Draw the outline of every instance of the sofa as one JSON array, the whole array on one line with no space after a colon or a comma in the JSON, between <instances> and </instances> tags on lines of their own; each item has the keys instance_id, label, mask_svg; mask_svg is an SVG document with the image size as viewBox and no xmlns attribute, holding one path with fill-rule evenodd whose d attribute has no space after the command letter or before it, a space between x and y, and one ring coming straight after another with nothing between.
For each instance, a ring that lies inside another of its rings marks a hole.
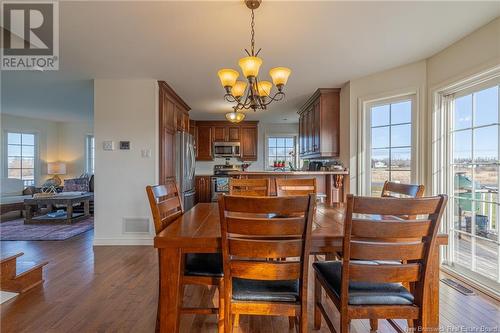
<instances>
[{"instance_id":1,"label":"sofa","mask_svg":"<svg viewBox=\"0 0 500 333\"><path fill-rule=\"evenodd\" d=\"M32 189L25 189L23 180L18 179L6 178L1 178L0 209L0 215L12 211L24 211L24 199L32 197Z\"/></svg>"}]
</instances>

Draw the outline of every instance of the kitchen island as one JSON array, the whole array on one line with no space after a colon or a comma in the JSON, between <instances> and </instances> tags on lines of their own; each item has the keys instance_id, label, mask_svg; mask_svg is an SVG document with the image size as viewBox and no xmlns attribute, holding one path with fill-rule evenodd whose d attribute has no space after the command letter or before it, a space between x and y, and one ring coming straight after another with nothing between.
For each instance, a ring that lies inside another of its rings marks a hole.
<instances>
[{"instance_id":1,"label":"kitchen island","mask_svg":"<svg viewBox=\"0 0 500 333\"><path fill-rule=\"evenodd\" d=\"M335 171L231 171L227 174L232 177L250 179L269 178L271 187L271 196L276 194L275 178L316 178L318 196L325 198L325 202L330 205L344 203L348 188L348 180L349 170L337 170Z\"/></svg>"}]
</instances>

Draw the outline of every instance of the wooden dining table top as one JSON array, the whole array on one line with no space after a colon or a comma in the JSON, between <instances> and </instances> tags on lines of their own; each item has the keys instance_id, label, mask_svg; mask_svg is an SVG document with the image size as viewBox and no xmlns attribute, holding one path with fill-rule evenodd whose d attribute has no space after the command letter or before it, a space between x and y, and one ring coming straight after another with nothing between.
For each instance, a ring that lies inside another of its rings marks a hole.
<instances>
[{"instance_id":1,"label":"wooden dining table top","mask_svg":"<svg viewBox=\"0 0 500 333\"><path fill-rule=\"evenodd\" d=\"M219 252L221 248L221 235L218 203L199 203L175 220L157 235L154 240L154 247L159 248L175 247L180 248L187 252ZM311 234L311 253L325 253L341 250L344 231L343 225L344 217L344 207L328 206L324 204L318 204L316 210L314 217L313 230ZM448 234L439 234L437 241L438 245L448 245Z\"/></svg>"}]
</instances>

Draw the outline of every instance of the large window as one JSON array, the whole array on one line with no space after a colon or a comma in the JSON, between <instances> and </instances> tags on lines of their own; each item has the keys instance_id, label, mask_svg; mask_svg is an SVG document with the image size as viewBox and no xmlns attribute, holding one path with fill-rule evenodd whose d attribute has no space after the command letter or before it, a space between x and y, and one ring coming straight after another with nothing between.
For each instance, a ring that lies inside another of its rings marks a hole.
<instances>
[{"instance_id":1,"label":"large window","mask_svg":"<svg viewBox=\"0 0 500 333\"><path fill-rule=\"evenodd\" d=\"M89 174L94 174L95 168L95 140L93 135L88 135L87 134L85 143L86 147L86 173Z\"/></svg>"},{"instance_id":2,"label":"large window","mask_svg":"<svg viewBox=\"0 0 500 333\"><path fill-rule=\"evenodd\" d=\"M36 135L31 133L23 133L7 132L7 177L10 178L22 179L25 186L30 186L35 184L35 169L36 139Z\"/></svg>"},{"instance_id":3,"label":"large window","mask_svg":"<svg viewBox=\"0 0 500 333\"><path fill-rule=\"evenodd\" d=\"M368 148L369 158L366 159L370 165L366 167L369 171L369 186L371 195L376 196L380 196L383 184L387 180L404 183L411 183L412 179L412 118L413 98L406 98L378 103L369 104L367 109L368 113L369 135Z\"/></svg>"},{"instance_id":4,"label":"large window","mask_svg":"<svg viewBox=\"0 0 500 333\"><path fill-rule=\"evenodd\" d=\"M270 169L274 167L274 163L280 161L285 161L285 167L289 167L289 163L295 164L296 158L296 136L274 136L267 138L267 163L266 168Z\"/></svg>"},{"instance_id":5,"label":"large window","mask_svg":"<svg viewBox=\"0 0 500 333\"><path fill-rule=\"evenodd\" d=\"M498 288L500 280L499 267L499 208L500 202L498 194L499 182L499 86L496 82L474 88L468 88L447 96L444 109L448 110L448 133L447 186L450 197L448 228L450 232L450 247L448 261L453 268L471 278L478 280L489 280L494 287Z\"/></svg>"}]
</instances>

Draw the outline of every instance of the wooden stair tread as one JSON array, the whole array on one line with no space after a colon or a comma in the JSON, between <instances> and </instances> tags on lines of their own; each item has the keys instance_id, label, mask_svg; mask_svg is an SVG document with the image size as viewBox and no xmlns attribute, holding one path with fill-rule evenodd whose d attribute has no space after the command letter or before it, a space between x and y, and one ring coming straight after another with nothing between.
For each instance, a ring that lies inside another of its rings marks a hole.
<instances>
[{"instance_id":1,"label":"wooden stair tread","mask_svg":"<svg viewBox=\"0 0 500 333\"><path fill-rule=\"evenodd\" d=\"M21 256L25 254L22 252L18 252L20 253L6 253L8 254L3 253L0 260L0 264L16 259L16 258Z\"/></svg>"},{"instance_id":2,"label":"wooden stair tread","mask_svg":"<svg viewBox=\"0 0 500 333\"><path fill-rule=\"evenodd\" d=\"M40 262L41 263L25 261L19 261L21 262L17 262L16 271L16 275L14 279L16 279L30 273L30 272L38 269L48 264L48 261Z\"/></svg>"}]
</instances>

